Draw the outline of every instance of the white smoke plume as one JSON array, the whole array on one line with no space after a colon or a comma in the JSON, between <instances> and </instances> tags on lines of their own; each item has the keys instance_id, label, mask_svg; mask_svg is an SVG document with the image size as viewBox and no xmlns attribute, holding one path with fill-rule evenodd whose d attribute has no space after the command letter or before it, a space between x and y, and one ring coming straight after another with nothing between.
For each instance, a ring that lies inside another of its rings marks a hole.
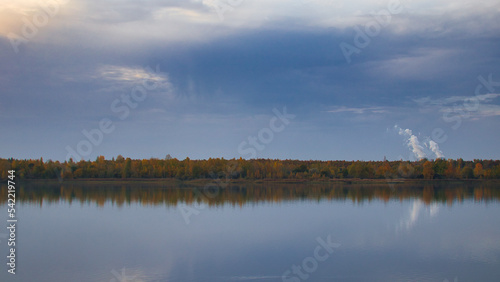
<instances>
[{"instance_id":1,"label":"white smoke plume","mask_svg":"<svg viewBox=\"0 0 500 282\"><path fill-rule=\"evenodd\" d=\"M413 134L412 130L408 129L403 129L396 125L393 127L398 131L399 135L404 136L406 140L408 146L414 154L417 159L419 160L427 157L426 151L430 154L429 149L434 154L435 154L436 158L440 158L444 159L444 153L440 150L439 145L428 137L424 139L423 145L428 149L424 149L419 140L417 136Z\"/></svg>"},{"instance_id":2,"label":"white smoke plume","mask_svg":"<svg viewBox=\"0 0 500 282\"><path fill-rule=\"evenodd\" d=\"M443 152L439 149L439 145L435 142L432 140L430 140L429 143L429 147L432 152L436 155L436 158L444 158L444 156Z\"/></svg>"},{"instance_id":3,"label":"white smoke plume","mask_svg":"<svg viewBox=\"0 0 500 282\"><path fill-rule=\"evenodd\" d=\"M418 160L422 159L426 157L424 150L425 149L421 146L417 136L413 135L412 131L409 129L405 129L399 128L396 124L394 128L399 129L399 134L408 138L407 140L407 144L410 149L411 149L415 156Z\"/></svg>"}]
</instances>

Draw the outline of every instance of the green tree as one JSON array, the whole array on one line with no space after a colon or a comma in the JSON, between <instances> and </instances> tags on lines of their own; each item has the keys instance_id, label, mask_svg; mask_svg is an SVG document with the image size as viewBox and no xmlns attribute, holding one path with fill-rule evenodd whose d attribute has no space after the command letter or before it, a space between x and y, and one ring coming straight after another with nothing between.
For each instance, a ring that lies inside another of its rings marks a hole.
<instances>
[{"instance_id":1,"label":"green tree","mask_svg":"<svg viewBox=\"0 0 500 282\"><path fill-rule=\"evenodd\" d=\"M131 174L131 163L132 163L130 158L127 158L125 162L125 163L122 174L122 178L129 178Z\"/></svg>"},{"instance_id":2,"label":"green tree","mask_svg":"<svg viewBox=\"0 0 500 282\"><path fill-rule=\"evenodd\" d=\"M469 179L475 178L474 177L474 173L472 168L468 166L465 166L462 170L461 172L462 178Z\"/></svg>"}]
</instances>

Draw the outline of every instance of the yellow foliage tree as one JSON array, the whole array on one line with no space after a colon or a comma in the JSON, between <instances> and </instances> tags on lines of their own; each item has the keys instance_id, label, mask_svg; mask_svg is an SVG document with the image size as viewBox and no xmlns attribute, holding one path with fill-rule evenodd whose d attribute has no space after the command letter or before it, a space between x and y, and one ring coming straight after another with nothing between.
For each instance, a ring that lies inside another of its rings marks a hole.
<instances>
[{"instance_id":1,"label":"yellow foliage tree","mask_svg":"<svg viewBox=\"0 0 500 282\"><path fill-rule=\"evenodd\" d=\"M433 163L429 161L426 161L423 165L423 175L425 179L433 179L434 176Z\"/></svg>"},{"instance_id":2,"label":"yellow foliage tree","mask_svg":"<svg viewBox=\"0 0 500 282\"><path fill-rule=\"evenodd\" d=\"M475 166L474 171L474 176L477 178L482 178L484 173L483 167L481 163L477 163Z\"/></svg>"}]
</instances>

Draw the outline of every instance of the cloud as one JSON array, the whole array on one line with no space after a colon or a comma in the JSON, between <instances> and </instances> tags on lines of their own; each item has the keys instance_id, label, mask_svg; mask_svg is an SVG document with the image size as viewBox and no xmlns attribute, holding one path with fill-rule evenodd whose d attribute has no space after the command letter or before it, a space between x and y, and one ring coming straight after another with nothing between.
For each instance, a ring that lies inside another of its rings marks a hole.
<instances>
[{"instance_id":1,"label":"cloud","mask_svg":"<svg viewBox=\"0 0 500 282\"><path fill-rule=\"evenodd\" d=\"M425 152L426 150L421 144L417 136L413 134L412 130L408 129L403 129L396 125L394 127L397 131L399 135L406 137L406 143L416 158L419 160L427 157L428 153ZM423 142L424 146L430 150L437 158L444 158L444 153L440 150L439 145L428 137L425 137L426 141Z\"/></svg>"},{"instance_id":2,"label":"cloud","mask_svg":"<svg viewBox=\"0 0 500 282\"><path fill-rule=\"evenodd\" d=\"M104 43L109 38L115 38L113 46L126 42L132 46L142 41L181 42L204 42L218 39L244 32L262 29L285 30L345 29L364 25L374 20L373 14L387 9L388 3L374 0L358 0L347 3L343 1L309 0L298 0L291 2L286 0L222 1L193 0L189 1L138 1L126 0L119 3L88 0L53 0L52 2L61 3L56 17L50 19L53 31L46 40L58 39L60 43L67 39L67 29L71 29L73 33L85 42ZM479 5L472 5L465 1L440 1L421 5L414 3L400 2L404 9L402 13L391 16L391 22L384 30L398 35L407 34L447 34L452 32L462 34L466 31L469 36L483 35L487 32L495 35L497 26L498 2L493 0L485 0ZM19 34L24 24L22 17L30 17L41 11L39 1L31 0L22 0L7 4L0 4L0 35L6 35L10 32ZM213 3L225 3L222 21Z\"/></svg>"},{"instance_id":3,"label":"cloud","mask_svg":"<svg viewBox=\"0 0 500 282\"><path fill-rule=\"evenodd\" d=\"M74 14L72 13L77 11L75 4L76 0L50 0L46 1L30 0L21 0L17 1L3 1L0 4L0 36L5 36L11 38L21 36L23 36L23 32L34 33L35 37L38 30L47 28L57 22L62 18L66 19ZM32 38L27 38L31 40Z\"/></svg>"},{"instance_id":4,"label":"cloud","mask_svg":"<svg viewBox=\"0 0 500 282\"><path fill-rule=\"evenodd\" d=\"M282 278L282 276L264 275L257 275L253 276L234 276L229 278L229 280L239 281L256 280L273 280Z\"/></svg>"},{"instance_id":5,"label":"cloud","mask_svg":"<svg viewBox=\"0 0 500 282\"><path fill-rule=\"evenodd\" d=\"M500 116L500 105L480 105L479 109L475 112L473 113L475 117L485 117Z\"/></svg>"},{"instance_id":6,"label":"cloud","mask_svg":"<svg viewBox=\"0 0 500 282\"><path fill-rule=\"evenodd\" d=\"M444 106L461 102L466 102L472 99L476 99L481 102L489 103L493 101L495 98L500 97L500 94L490 93L486 94L471 96L452 96L439 99L434 99L430 97L424 97L413 100L421 106L430 105L435 105Z\"/></svg>"},{"instance_id":7,"label":"cloud","mask_svg":"<svg viewBox=\"0 0 500 282\"><path fill-rule=\"evenodd\" d=\"M417 159L422 159L426 157L424 150L425 149L421 146L417 136L413 135L412 130L408 129L405 129L399 128L396 124L395 128L398 129L398 134L402 136L404 136L408 139L406 141L408 146L411 150Z\"/></svg>"},{"instance_id":8,"label":"cloud","mask_svg":"<svg viewBox=\"0 0 500 282\"><path fill-rule=\"evenodd\" d=\"M460 55L461 51L454 48L421 48L413 49L407 54L395 54L381 61L370 62L371 70L375 75L384 73L384 76L389 75L399 79L403 78L412 80L433 78L452 71L455 66L452 64L447 63L452 58Z\"/></svg>"},{"instance_id":9,"label":"cloud","mask_svg":"<svg viewBox=\"0 0 500 282\"><path fill-rule=\"evenodd\" d=\"M429 108L434 109L437 107L439 112L447 114L461 115L462 117L470 118L473 120L477 120L481 118L496 116L500 116L500 105L494 104L497 97L500 97L500 94L494 93L489 93L487 94L468 96L451 96L438 99L434 99L430 97L425 97L412 100L417 103L423 109Z\"/></svg>"},{"instance_id":10,"label":"cloud","mask_svg":"<svg viewBox=\"0 0 500 282\"><path fill-rule=\"evenodd\" d=\"M143 83L155 84L155 89L166 90L172 90L172 85L168 74L161 71L159 65L157 65L155 70L149 66L144 67L120 65L105 65L101 64L93 68L89 65L75 71L63 73L62 71L55 71L53 75L65 81L72 82L90 82L95 85L105 85L105 87L121 89L123 87L130 87L134 85L139 85Z\"/></svg>"},{"instance_id":11,"label":"cloud","mask_svg":"<svg viewBox=\"0 0 500 282\"><path fill-rule=\"evenodd\" d=\"M375 114L379 114L388 113L388 112L385 108L381 107L347 107L343 106L332 110L328 110L327 112L332 113L346 113L361 114L370 113Z\"/></svg>"},{"instance_id":12,"label":"cloud","mask_svg":"<svg viewBox=\"0 0 500 282\"><path fill-rule=\"evenodd\" d=\"M440 149L438 144L432 140L430 140L429 143L429 147L431 150L436 156L436 158L444 158L444 155Z\"/></svg>"},{"instance_id":13,"label":"cloud","mask_svg":"<svg viewBox=\"0 0 500 282\"><path fill-rule=\"evenodd\" d=\"M150 69L149 70L141 67L133 67L110 65L103 65L96 70L97 74L93 78L99 78L112 81L124 82L139 83L146 80L162 83L168 83L168 76L164 74L159 73L155 73L154 70Z\"/></svg>"}]
</instances>

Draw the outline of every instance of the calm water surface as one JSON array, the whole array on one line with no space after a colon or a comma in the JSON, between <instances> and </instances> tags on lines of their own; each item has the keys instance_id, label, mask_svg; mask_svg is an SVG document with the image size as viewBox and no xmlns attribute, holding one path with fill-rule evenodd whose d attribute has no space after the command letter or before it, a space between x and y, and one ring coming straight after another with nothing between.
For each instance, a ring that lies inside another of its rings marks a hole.
<instances>
[{"instance_id":1,"label":"calm water surface","mask_svg":"<svg viewBox=\"0 0 500 282\"><path fill-rule=\"evenodd\" d=\"M173 281L439 281L500 281L500 187L496 184L454 184L412 185L405 184L357 185L252 184L210 188L140 183L112 184L81 183L43 184L32 183L18 186L17 203L17 275L7 274L7 229L0 230L0 249L4 263L0 272L0 281L102 281L106 282ZM2 186L0 212L3 225L7 226L6 186Z\"/></svg>"}]
</instances>

